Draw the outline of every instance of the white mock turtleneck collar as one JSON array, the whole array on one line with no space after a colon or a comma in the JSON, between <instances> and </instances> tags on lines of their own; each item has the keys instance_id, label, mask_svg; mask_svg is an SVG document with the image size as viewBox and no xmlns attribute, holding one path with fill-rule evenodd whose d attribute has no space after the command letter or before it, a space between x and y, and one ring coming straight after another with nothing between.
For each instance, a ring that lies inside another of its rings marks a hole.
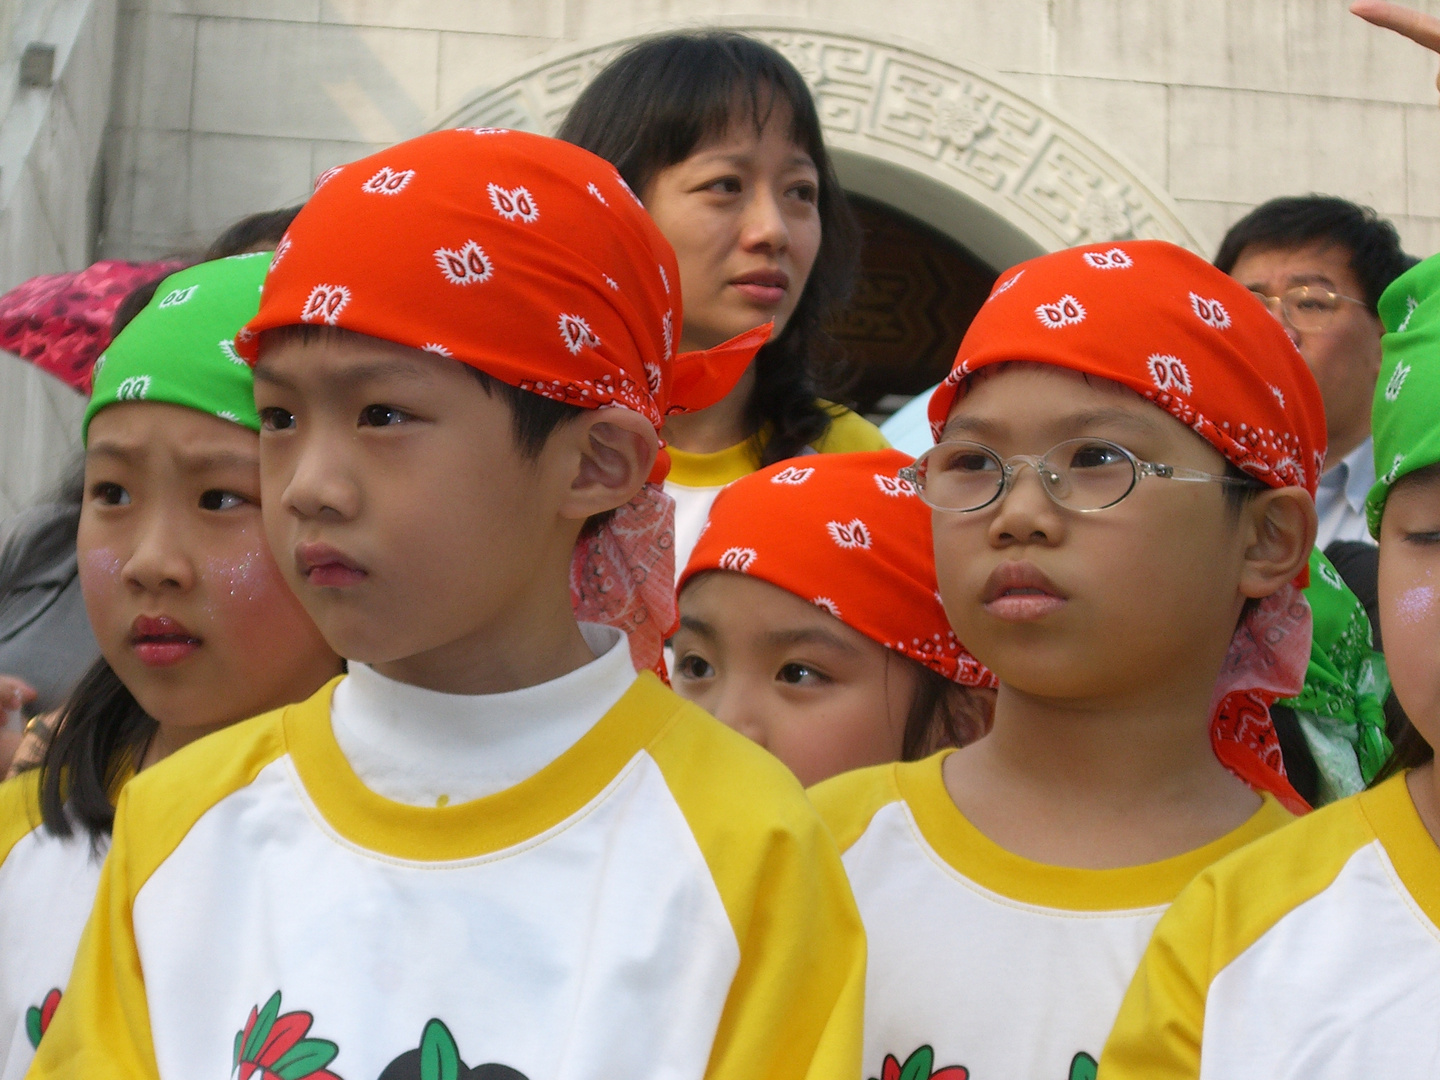
<instances>
[{"instance_id":1,"label":"white mock turtleneck collar","mask_svg":"<svg viewBox=\"0 0 1440 1080\"><path fill-rule=\"evenodd\" d=\"M580 630L597 659L557 679L513 692L485 695L458 695L435 692L386 678L365 665L353 662L332 696L331 719L334 735L348 763L365 785L384 798L415 806L453 805L495 794L533 776L568 750L620 699L636 678L627 641L618 629L582 622Z\"/></svg>"}]
</instances>

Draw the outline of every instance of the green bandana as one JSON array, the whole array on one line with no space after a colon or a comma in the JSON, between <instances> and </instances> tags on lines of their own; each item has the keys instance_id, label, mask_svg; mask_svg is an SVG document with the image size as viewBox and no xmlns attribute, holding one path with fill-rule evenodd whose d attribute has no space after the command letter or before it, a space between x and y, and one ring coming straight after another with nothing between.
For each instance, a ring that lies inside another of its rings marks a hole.
<instances>
[{"instance_id":1,"label":"green bandana","mask_svg":"<svg viewBox=\"0 0 1440 1080\"><path fill-rule=\"evenodd\" d=\"M1310 584L1304 591L1313 613L1313 633L1311 654L1301 695L1283 702L1295 711L1320 774L1320 804L1355 793L1370 782L1389 757L1392 748L1385 731L1384 700L1390 688L1382 657L1372 649L1372 628L1362 605L1321 550L1313 549L1310 561Z\"/></svg>"},{"instance_id":2,"label":"green bandana","mask_svg":"<svg viewBox=\"0 0 1440 1080\"><path fill-rule=\"evenodd\" d=\"M1432 256L1405 272L1387 288L1380 299L1379 314L1387 332L1382 339L1383 359L1373 406L1372 419L1375 467L1378 479L1367 497L1367 516L1370 533L1378 538L1384 505L1390 489L1399 478L1440 461L1440 425L1435 421L1440 412L1440 256Z\"/></svg>"},{"instance_id":3,"label":"green bandana","mask_svg":"<svg viewBox=\"0 0 1440 1080\"><path fill-rule=\"evenodd\" d=\"M261 288L270 260L270 252L259 252L198 264L162 280L149 304L115 338L94 365L92 396L83 420L82 438L87 438L91 419L103 408L120 402L147 401L185 406L259 431L260 424L254 403L252 370L234 349L235 334L257 313Z\"/></svg>"}]
</instances>

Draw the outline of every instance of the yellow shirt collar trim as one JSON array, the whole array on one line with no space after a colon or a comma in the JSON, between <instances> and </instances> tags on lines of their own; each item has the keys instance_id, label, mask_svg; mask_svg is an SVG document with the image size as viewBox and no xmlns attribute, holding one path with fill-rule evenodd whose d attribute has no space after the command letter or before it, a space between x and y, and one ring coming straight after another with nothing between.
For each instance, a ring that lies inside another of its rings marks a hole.
<instances>
[{"instance_id":1,"label":"yellow shirt collar trim","mask_svg":"<svg viewBox=\"0 0 1440 1080\"><path fill-rule=\"evenodd\" d=\"M614 706L571 749L535 775L510 788L485 798L443 807L415 807L391 801L371 791L353 772L334 737L329 711L336 679L304 703L286 709L282 721L284 743L307 793L329 826L355 846L396 858L417 861L448 861L475 858L518 845L557 825L593 800L630 760L679 714L685 704L646 671Z\"/></svg>"},{"instance_id":2,"label":"yellow shirt collar trim","mask_svg":"<svg viewBox=\"0 0 1440 1080\"><path fill-rule=\"evenodd\" d=\"M751 439L714 453L694 453L666 447L672 465L666 481L681 486L697 488L722 487L757 470L759 466L759 452Z\"/></svg>"},{"instance_id":3,"label":"yellow shirt collar trim","mask_svg":"<svg viewBox=\"0 0 1440 1080\"><path fill-rule=\"evenodd\" d=\"M1419 815L1409 791L1408 772L1358 795L1359 806L1375 835L1379 839L1404 887L1432 924L1440 928L1440 850Z\"/></svg>"},{"instance_id":4,"label":"yellow shirt collar trim","mask_svg":"<svg viewBox=\"0 0 1440 1080\"><path fill-rule=\"evenodd\" d=\"M924 837L939 856L956 871L985 888L1016 901L1042 907L1076 911L1113 911L1154 907L1170 903L1189 881L1216 860L1295 819L1267 793L1261 807L1242 826L1202 847L1162 861L1138 866L1099 870L1053 866L1032 861L1000 847L975 828L956 807L944 785L941 766L948 752L895 767L898 787Z\"/></svg>"}]
</instances>

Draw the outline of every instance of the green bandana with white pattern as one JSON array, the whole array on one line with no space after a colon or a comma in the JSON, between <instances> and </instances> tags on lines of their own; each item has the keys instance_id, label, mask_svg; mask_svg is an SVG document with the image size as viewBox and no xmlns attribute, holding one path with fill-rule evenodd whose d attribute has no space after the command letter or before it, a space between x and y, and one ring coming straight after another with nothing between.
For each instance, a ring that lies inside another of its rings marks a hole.
<instances>
[{"instance_id":1,"label":"green bandana with white pattern","mask_svg":"<svg viewBox=\"0 0 1440 1080\"><path fill-rule=\"evenodd\" d=\"M97 361L94 370L92 396L84 416L82 437L87 438L90 422L99 411L113 404L141 401L183 405L259 432L260 423L254 402L252 368L235 352L234 336L256 314L271 252L258 252L197 264L162 280L148 305L120 332Z\"/></svg>"},{"instance_id":2,"label":"green bandana with white pattern","mask_svg":"<svg viewBox=\"0 0 1440 1080\"><path fill-rule=\"evenodd\" d=\"M1382 339L1383 359L1372 410L1375 467L1377 479L1367 498L1367 519L1371 534L1378 538L1385 501L1396 480L1440 461L1440 337L1440 256L1431 256L1400 276L1384 291L1379 304L1379 314L1387 332Z\"/></svg>"}]
</instances>

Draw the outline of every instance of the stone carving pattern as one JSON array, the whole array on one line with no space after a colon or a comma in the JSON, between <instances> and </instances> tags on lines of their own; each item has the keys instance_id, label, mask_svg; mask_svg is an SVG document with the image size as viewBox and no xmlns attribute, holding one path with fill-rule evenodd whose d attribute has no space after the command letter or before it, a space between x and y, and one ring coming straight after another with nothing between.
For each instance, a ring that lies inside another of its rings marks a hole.
<instances>
[{"instance_id":1,"label":"stone carving pattern","mask_svg":"<svg viewBox=\"0 0 1440 1080\"><path fill-rule=\"evenodd\" d=\"M1159 238L1195 246L1183 225L1130 174L1083 137L1033 104L982 77L902 49L838 35L750 27L746 31L777 48L795 65L813 92L824 128L850 147L870 142L885 144L891 158L915 157L917 163L938 165L959 189L979 190L1009 201L1053 234L1061 246L1136 237ZM555 130L574 99L602 67L628 43L619 42L565 60L515 80L482 97L452 117L450 123L510 127L547 133Z\"/></svg>"}]
</instances>

